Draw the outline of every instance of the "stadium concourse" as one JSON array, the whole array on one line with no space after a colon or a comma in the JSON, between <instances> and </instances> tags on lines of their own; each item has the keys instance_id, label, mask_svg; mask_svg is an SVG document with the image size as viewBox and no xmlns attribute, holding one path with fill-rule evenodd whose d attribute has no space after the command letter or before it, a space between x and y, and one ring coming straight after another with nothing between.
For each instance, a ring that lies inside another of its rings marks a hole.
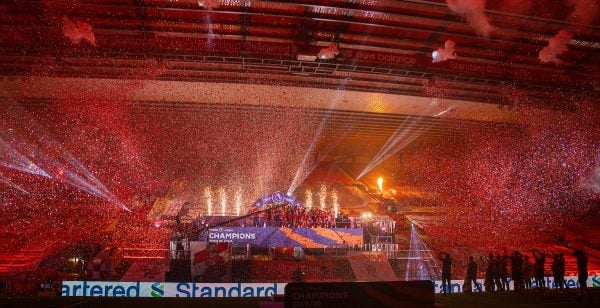
<instances>
[{"instance_id":1,"label":"stadium concourse","mask_svg":"<svg viewBox=\"0 0 600 308\"><path fill-rule=\"evenodd\" d=\"M257 0L6 0L0 7L0 305L105 305L183 305L182 297L211 297L191 300L217 305L284 305L296 307L347 301L348 305L425 306L567 305L596 301L600 284L600 77L600 4L593 0L404 0L261 1Z\"/></svg>"}]
</instances>

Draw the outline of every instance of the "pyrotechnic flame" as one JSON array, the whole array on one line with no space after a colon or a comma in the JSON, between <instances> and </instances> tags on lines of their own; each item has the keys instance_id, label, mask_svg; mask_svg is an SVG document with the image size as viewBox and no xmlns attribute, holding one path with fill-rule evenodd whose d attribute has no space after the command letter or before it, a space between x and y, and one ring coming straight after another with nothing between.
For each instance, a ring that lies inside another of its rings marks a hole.
<instances>
[{"instance_id":1,"label":"pyrotechnic flame","mask_svg":"<svg viewBox=\"0 0 600 308\"><path fill-rule=\"evenodd\" d=\"M332 201L334 209L334 214L336 218L338 217L339 209L338 196L336 190L333 190L332 195Z\"/></svg>"},{"instance_id":2,"label":"pyrotechnic flame","mask_svg":"<svg viewBox=\"0 0 600 308\"><path fill-rule=\"evenodd\" d=\"M226 213L227 201L227 195L224 188L220 188L219 193L220 200L221 206L221 215L225 215L227 212Z\"/></svg>"},{"instance_id":3,"label":"pyrotechnic flame","mask_svg":"<svg viewBox=\"0 0 600 308\"><path fill-rule=\"evenodd\" d=\"M235 194L235 206L236 216L239 216L241 212L242 197L242 193L239 187Z\"/></svg>"},{"instance_id":4,"label":"pyrotechnic flame","mask_svg":"<svg viewBox=\"0 0 600 308\"><path fill-rule=\"evenodd\" d=\"M326 207L327 189L325 185L323 184L322 183L320 187L319 198L320 207L323 211Z\"/></svg>"},{"instance_id":5,"label":"pyrotechnic flame","mask_svg":"<svg viewBox=\"0 0 600 308\"><path fill-rule=\"evenodd\" d=\"M204 190L204 197L206 198L207 210L208 216L212 216L212 192L210 187L206 187Z\"/></svg>"},{"instance_id":6,"label":"pyrotechnic flame","mask_svg":"<svg viewBox=\"0 0 600 308\"><path fill-rule=\"evenodd\" d=\"M309 187L309 189L307 189L305 193L306 193L305 205L309 210L312 209L313 205L313 200L312 191Z\"/></svg>"}]
</instances>

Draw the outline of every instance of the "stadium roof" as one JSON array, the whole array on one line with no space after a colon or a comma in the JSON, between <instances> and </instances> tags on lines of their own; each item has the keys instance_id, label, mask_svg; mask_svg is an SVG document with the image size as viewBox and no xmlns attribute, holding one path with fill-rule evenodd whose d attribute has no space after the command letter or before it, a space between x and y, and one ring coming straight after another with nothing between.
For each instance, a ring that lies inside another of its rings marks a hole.
<instances>
[{"instance_id":1,"label":"stadium roof","mask_svg":"<svg viewBox=\"0 0 600 308\"><path fill-rule=\"evenodd\" d=\"M491 3L485 13L495 29L489 38L479 37L470 26L448 9L444 1L295 1L86 0L82 1L6 1L0 12L2 23L0 57L4 96L29 104L44 105L61 98L63 90L110 87L111 83L145 79L144 85L135 91L133 108L154 112L162 110L209 109L245 110L256 115L281 107L305 108L309 117L332 117L327 130L332 136L384 141L405 121L424 116L428 118L416 128L421 139L447 140L457 127L495 123L518 123L514 111L501 107L508 104L509 91L519 91L529 104L537 107L568 110L574 108L555 98L557 93L598 92L598 51L600 47L599 23L579 27L560 65L540 63L537 54L557 31L572 26L565 22L570 9L556 2L543 2L544 10L529 7L527 17ZM95 47L85 41L74 46L63 33L64 17L91 24L95 37ZM459 59L432 64L431 53L449 39L456 42ZM336 44L340 52L335 59L321 60L315 56L332 43ZM353 123L352 133L340 131L341 124ZM442 98L444 103L432 102L431 97Z\"/></svg>"}]
</instances>

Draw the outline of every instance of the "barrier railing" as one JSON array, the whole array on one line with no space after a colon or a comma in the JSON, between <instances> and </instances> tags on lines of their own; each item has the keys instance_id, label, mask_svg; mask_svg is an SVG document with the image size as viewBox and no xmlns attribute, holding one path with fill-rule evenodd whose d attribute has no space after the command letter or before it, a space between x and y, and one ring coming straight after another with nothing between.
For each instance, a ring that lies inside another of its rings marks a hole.
<instances>
[{"instance_id":1,"label":"barrier railing","mask_svg":"<svg viewBox=\"0 0 600 308\"><path fill-rule=\"evenodd\" d=\"M164 259L168 257L168 249L161 245L147 245L139 244L134 246L124 247L122 249L122 258L127 260L144 259Z\"/></svg>"},{"instance_id":2,"label":"barrier railing","mask_svg":"<svg viewBox=\"0 0 600 308\"><path fill-rule=\"evenodd\" d=\"M347 246L347 251L366 252L376 252L380 253L385 254L388 259L403 259L407 260L412 259L430 259L428 258L423 258L423 254L431 252L430 250L420 250L400 249L400 244L380 243L373 243L371 244L367 244L351 246ZM420 257L411 257L411 253L418 253Z\"/></svg>"},{"instance_id":3,"label":"barrier railing","mask_svg":"<svg viewBox=\"0 0 600 308\"><path fill-rule=\"evenodd\" d=\"M246 246L244 247L236 247L232 248L232 252L231 255L233 260L248 260L250 259L252 255L251 253L250 244L246 244Z\"/></svg>"},{"instance_id":4,"label":"barrier railing","mask_svg":"<svg viewBox=\"0 0 600 308\"><path fill-rule=\"evenodd\" d=\"M169 258L172 260L189 260L191 257L191 252L190 245L191 241L186 239L179 241L169 241ZM231 256L233 260L248 260L251 256L250 246L249 244L244 247L237 247L233 248L231 252Z\"/></svg>"},{"instance_id":5,"label":"barrier railing","mask_svg":"<svg viewBox=\"0 0 600 308\"><path fill-rule=\"evenodd\" d=\"M403 259L407 260L414 259L423 259L423 255L432 251L428 250L418 250L400 249L400 244L382 243L372 243L374 244L351 245L339 244L335 245L331 245L321 248L302 249L302 257L296 251L296 257L302 259L305 253L314 255L315 253L330 256L342 256L347 254L347 252L375 252L384 254L389 259ZM169 255L171 259L190 259L190 241L186 240L170 242ZM252 253L250 245L248 243L246 246L233 248L231 254L233 260L248 260L252 258ZM411 257L411 253L420 255L418 257ZM268 250L270 255L271 249Z\"/></svg>"},{"instance_id":6,"label":"barrier railing","mask_svg":"<svg viewBox=\"0 0 600 308\"><path fill-rule=\"evenodd\" d=\"M171 260L189 260L191 252L190 247L190 241L186 239L182 239L184 240L176 241L170 241L169 246L169 256Z\"/></svg>"}]
</instances>

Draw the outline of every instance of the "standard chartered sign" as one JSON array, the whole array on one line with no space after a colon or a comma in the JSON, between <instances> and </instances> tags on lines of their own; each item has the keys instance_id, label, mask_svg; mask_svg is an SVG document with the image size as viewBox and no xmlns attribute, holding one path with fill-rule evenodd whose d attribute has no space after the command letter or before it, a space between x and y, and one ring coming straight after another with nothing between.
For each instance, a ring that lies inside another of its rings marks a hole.
<instances>
[{"instance_id":1,"label":"standard chartered sign","mask_svg":"<svg viewBox=\"0 0 600 308\"><path fill-rule=\"evenodd\" d=\"M564 277L567 288L579 288L579 282L577 276L566 276ZM462 293L462 289L464 281L462 280L452 280L451 283L452 293ZM600 287L600 276L592 276L587 278L587 287ZM544 280L547 287L553 289L559 287L555 283L553 277L545 277ZM434 281L434 293L443 293L442 283L441 281ZM483 279L477 279L477 283L482 290L485 291L485 285ZM508 278L508 283L511 290L514 290L514 284L512 279ZM532 287L536 288L535 279L532 283ZM472 291L477 293L477 287Z\"/></svg>"},{"instance_id":2,"label":"standard chartered sign","mask_svg":"<svg viewBox=\"0 0 600 308\"><path fill-rule=\"evenodd\" d=\"M101 281L63 281L61 292L61 296L90 296L113 297L268 297L274 295L284 295L284 290L287 283L191 283L183 282L177 283L155 282L123 282ZM600 287L600 276L592 276L588 278L587 285L590 287ZM452 280L452 286L453 292L461 293L463 280ZM574 288L578 287L577 277L573 276L565 277L567 284L570 288ZM439 294L442 290L441 285L441 281L434 281L434 292ZM546 285L552 288L556 287L551 277L545 277ZM483 289L483 280L479 279L478 282ZM509 282L512 290L512 281Z\"/></svg>"},{"instance_id":3,"label":"standard chartered sign","mask_svg":"<svg viewBox=\"0 0 600 308\"><path fill-rule=\"evenodd\" d=\"M122 282L100 281L64 281L62 285L61 292L61 296L91 296L114 297L266 297L274 295L283 295L286 283L191 283L183 282L179 283L147 282Z\"/></svg>"}]
</instances>

